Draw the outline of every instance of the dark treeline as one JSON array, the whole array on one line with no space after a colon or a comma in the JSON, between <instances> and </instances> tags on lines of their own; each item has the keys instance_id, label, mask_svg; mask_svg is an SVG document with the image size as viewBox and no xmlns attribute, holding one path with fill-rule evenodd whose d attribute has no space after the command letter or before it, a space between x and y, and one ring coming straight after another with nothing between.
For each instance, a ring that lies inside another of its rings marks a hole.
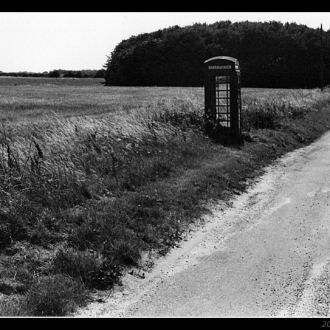
<instances>
[{"instance_id":1,"label":"dark treeline","mask_svg":"<svg viewBox=\"0 0 330 330\"><path fill-rule=\"evenodd\" d=\"M203 86L203 62L207 59L214 56L231 56L237 58L241 64L242 82L242 87L268 87L299 88L320 86L320 56L321 52L320 29L315 29L295 23L283 23L275 21L267 22L240 22L221 21L211 24L196 24L184 27L174 26L151 33L141 34L122 41L115 48L104 65L106 85L143 86ZM324 85L330 84L330 30L323 32L324 76Z\"/></svg>"},{"instance_id":2,"label":"dark treeline","mask_svg":"<svg viewBox=\"0 0 330 330\"><path fill-rule=\"evenodd\" d=\"M26 77L43 77L58 78L62 77L75 78L104 78L105 74L105 70L104 69L98 70L76 70L78 71L68 70L59 69L57 70L53 70L49 72L47 71L41 73L29 72L25 71L15 72L4 72L0 71L0 76Z\"/></svg>"}]
</instances>

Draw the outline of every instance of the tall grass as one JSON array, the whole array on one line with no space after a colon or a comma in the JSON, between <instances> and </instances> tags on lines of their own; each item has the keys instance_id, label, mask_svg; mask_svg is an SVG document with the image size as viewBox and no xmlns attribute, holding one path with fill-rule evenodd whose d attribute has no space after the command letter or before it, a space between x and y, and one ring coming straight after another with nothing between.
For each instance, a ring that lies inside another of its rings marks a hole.
<instances>
[{"instance_id":1,"label":"tall grass","mask_svg":"<svg viewBox=\"0 0 330 330\"><path fill-rule=\"evenodd\" d=\"M0 129L0 243L0 279L6 279L13 293L22 294L19 302L13 300L13 307L7 304L3 305L3 314L16 313L15 308L31 315L63 315L87 301L87 290L94 288L110 288L117 283L126 267L139 266L142 252L155 250L164 255L180 238L191 221L205 210L203 203L209 198L222 198L227 190L243 188L242 182L255 165L251 160L255 156L248 148L240 152L214 143L203 133L204 113L202 98L191 93L181 93L171 97L159 97L134 107L97 116L74 116L68 117L53 113L34 123L16 122L3 123ZM329 93L321 93L315 90L297 90L268 94L263 97L244 94L243 103L244 133L265 129L276 129L285 122L302 119L329 102ZM20 293L14 288L21 288Z\"/></svg>"},{"instance_id":2,"label":"tall grass","mask_svg":"<svg viewBox=\"0 0 330 330\"><path fill-rule=\"evenodd\" d=\"M313 111L317 110L327 105L329 101L329 97L328 93L323 93L317 89L305 90L300 89L296 90L284 90L274 91L261 95L244 95L242 107L243 117L243 126L246 131L253 127L256 128L266 128L275 129L283 120L301 118Z\"/></svg>"},{"instance_id":3,"label":"tall grass","mask_svg":"<svg viewBox=\"0 0 330 330\"><path fill-rule=\"evenodd\" d=\"M64 118L54 113L44 121L28 125L24 123L2 125L0 132L1 205L0 210L1 223L0 246L3 251L7 251L18 242L23 241L47 248L68 243L70 248L60 249L53 259L53 268L47 272L64 274L83 282L86 287L111 287L119 278L124 265L137 265L140 257L140 253L152 240L156 246L160 238L153 237L157 226L142 222L134 224L135 219L129 219L137 210L123 209L122 195L126 192L133 192L149 182L167 177L172 169L181 162L192 147L193 142L196 138L190 126L196 123L196 117L201 116L199 106L189 113L189 108L195 104L193 99L175 99L171 102L162 99L143 108L135 109L123 115L108 115L101 118L88 118L78 117ZM88 251L95 251L100 258L96 258ZM33 271L42 272L37 266Z\"/></svg>"}]
</instances>

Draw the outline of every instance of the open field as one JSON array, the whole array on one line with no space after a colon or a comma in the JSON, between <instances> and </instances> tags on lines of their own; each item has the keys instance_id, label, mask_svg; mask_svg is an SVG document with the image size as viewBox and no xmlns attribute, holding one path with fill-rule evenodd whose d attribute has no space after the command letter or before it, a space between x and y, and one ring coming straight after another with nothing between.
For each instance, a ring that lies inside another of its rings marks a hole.
<instances>
[{"instance_id":1,"label":"open field","mask_svg":"<svg viewBox=\"0 0 330 330\"><path fill-rule=\"evenodd\" d=\"M148 266L141 262L141 255L163 255L183 238L191 223L199 221L201 215L207 212L209 203L229 200L230 196L243 192L250 181L261 173L264 166L284 153L309 143L330 128L330 111L325 108L330 102L329 89L322 93L317 90L290 90L242 89L244 145L224 146L203 134L203 88L142 87L104 87L98 79L0 78L0 278L0 315L66 315L74 310L76 306L86 304L91 297L90 290L105 290L120 282L121 275L132 267L139 269Z\"/></svg>"},{"instance_id":2,"label":"open field","mask_svg":"<svg viewBox=\"0 0 330 330\"><path fill-rule=\"evenodd\" d=\"M187 93L201 97L203 92L202 88L181 88L159 87L105 87L102 85L103 79L88 79L60 78L56 79L52 78L16 78L0 77L0 95L1 119L25 121L40 119L54 111L62 116L100 115L112 112L116 112L141 107L147 104L157 101L160 97L169 98L181 95Z\"/></svg>"},{"instance_id":3,"label":"open field","mask_svg":"<svg viewBox=\"0 0 330 330\"><path fill-rule=\"evenodd\" d=\"M104 87L102 86L103 79L46 78L0 77L0 120L13 121L34 121L39 120L53 112L65 117L90 115L94 116L134 109L157 102L162 98L169 99L186 95L193 96L197 100L199 106L203 108L204 100L204 88L178 87ZM279 93L282 91L287 94L287 90L275 89L247 88L242 91L242 97L252 95L256 97L268 96L271 91Z\"/></svg>"}]
</instances>

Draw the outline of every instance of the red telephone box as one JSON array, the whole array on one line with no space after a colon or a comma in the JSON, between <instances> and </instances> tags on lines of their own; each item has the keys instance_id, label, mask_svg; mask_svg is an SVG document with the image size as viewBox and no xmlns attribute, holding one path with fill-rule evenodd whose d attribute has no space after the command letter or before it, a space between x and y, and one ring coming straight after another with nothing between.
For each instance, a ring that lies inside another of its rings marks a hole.
<instances>
[{"instance_id":1,"label":"red telephone box","mask_svg":"<svg viewBox=\"0 0 330 330\"><path fill-rule=\"evenodd\" d=\"M238 60L232 57L224 56L219 56L208 59L204 63L204 75L205 109L205 115L208 119L221 126L223 132L227 132L237 138L239 138L241 134L241 97L240 74L240 68Z\"/></svg>"}]
</instances>

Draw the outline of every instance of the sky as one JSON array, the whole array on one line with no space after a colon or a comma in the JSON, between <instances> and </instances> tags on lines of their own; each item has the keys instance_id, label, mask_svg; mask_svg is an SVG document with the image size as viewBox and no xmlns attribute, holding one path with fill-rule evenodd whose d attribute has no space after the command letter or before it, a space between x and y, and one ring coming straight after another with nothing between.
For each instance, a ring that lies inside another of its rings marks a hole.
<instances>
[{"instance_id":1,"label":"sky","mask_svg":"<svg viewBox=\"0 0 330 330\"><path fill-rule=\"evenodd\" d=\"M21 71L36 72L41 72L59 69L67 70L100 69L106 63L107 58L118 44L123 40L142 33L148 33L176 25L185 26L197 23L205 23L210 24L217 21L228 20L232 22L247 21L257 21L262 22L275 21L304 24L312 28L319 28L322 24L325 31L330 30L330 12L0 12L0 71L7 72L17 72Z\"/></svg>"}]
</instances>

